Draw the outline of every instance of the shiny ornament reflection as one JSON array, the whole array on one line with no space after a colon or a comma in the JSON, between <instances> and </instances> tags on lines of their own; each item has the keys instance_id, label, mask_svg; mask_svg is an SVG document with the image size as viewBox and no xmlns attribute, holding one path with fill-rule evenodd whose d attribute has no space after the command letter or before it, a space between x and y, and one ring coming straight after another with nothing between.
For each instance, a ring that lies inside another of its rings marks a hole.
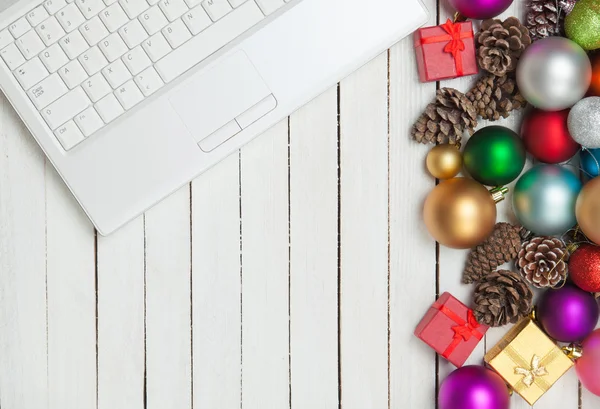
<instances>
[{"instance_id":1,"label":"shiny ornament reflection","mask_svg":"<svg viewBox=\"0 0 600 409\"><path fill-rule=\"evenodd\" d=\"M561 235L574 226L577 222L575 215L575 207L578 195L582 186L581 181L570 171L557 165L537 165L522 175L516 184L513 196L513 206L516 216L525 228L539 235Z\"/></svg>"},{"instance_id":2,"label":"shiny ornament reflection","mask_svg":"<svg viewBox=\"0 0 600 409\"><path fill-rule=\"evenodd\" d=\"M510 398L506 384L500 376L491 370L481 366L465 366L454 371L444 380L440 387L438 398L439 409L509 409Z\"/></svg>"},{"instance_id":3,"label":"shiny ornament reflection","mask_svg":"<svg viewBox=\"0 0 600 409\"><path fill-rule=\"evenodd\" d=\"M561 110L571 107L585 95L591 82L591 63L585 51L575 43L562 37L549 37L535 42L527 48L520 59L517 71L517 81L521 94L534 106L541 109L551 111Z\"/></svg>"},{"instance_id":4,"label":"shiny ornament reflection","mask_svg":"<svg viewBox=\"0 0 600 409\"><path fill-rule=\"evenodd\" d=\"M584 186L577 200L576 207L576 217L582 232L592 241L597 244L600 244L600 178L593 179Z\"/></svg>"},{"instance_id":5,"label":"shiny ornament reflection","mask_svg":"<svg viewBox=\"0 0 600 409\"><path fill-rule=\"evenodd\" d=\"M462 155L457 146L448 144L444 144L433 147L427 156L426 165L428 170L433 177L444 180L445 179L449 179L455 177L461 170L463 163Z\"/></svg>"}]
</instances>

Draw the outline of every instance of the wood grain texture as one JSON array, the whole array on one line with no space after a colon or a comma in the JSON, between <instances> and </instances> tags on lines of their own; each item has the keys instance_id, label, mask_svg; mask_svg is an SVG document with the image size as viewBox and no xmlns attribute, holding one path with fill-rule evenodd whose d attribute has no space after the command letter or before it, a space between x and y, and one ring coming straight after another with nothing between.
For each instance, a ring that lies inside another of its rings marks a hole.
<instances>
[{"instance_id":1,"label":"wood grain texture","mask_svg":"<svg viewBox=\"0 0 600 409\"><path fill-rule=\"evenodd\" d=\"M239 154L236 152L192 183L192 251L193 371L193 408L200 409L241 408L241 310L240 217Z\"/></svg>"},{"instance_id":2,"label":"wood grain texture","mask_svg":"<svg viewBox=\"0 0 600 409\"><path fill-rule=\"evenodd\" d=\"M147 409L192 409L191 330L190 279L191 270L190 237L190 186L185 186L166 200L147 212L145 218L145 244L146 332L146 369Z\"/></svg>"},{"instance_id":3,"label":"wood grain texture","mask_svg":"<svg viewBox=\"0 0 600 409\"><path fill-rule=\"evenodd\" d=\"M340 332L341 354L342 406L347 409L385 408L388 403L388 197L387 189L388 181L388 89L387 85L388 65L387 53L383 53L362 69L342 81L340 88L340 118L341 134L340 143L341 177L340 181L341 221L340 241L341 245Z\"/></svg>"},{"instance_id":4,"label":"wood grain texture","mask_svg":"<svg viewBox=\"0 0 600 409\"><path fill-rule=\"evenodd\" d=\"M337 149L337 88L336 86L290 117L290 314L291 408L307 408L338 409L338 320L337 307L338 292L337 272L338 268L337 241L338 188Z\"/></svg>"},{"instance_id":5,"label":"wood grain texture","mask_svg":"<svg viewBox=\"0 0 600 409\"><path fill-rule=\"evenodd\" d=\"M54 169L50 164L46 164L47 251L46 256L47 273L48 355L48 408L53 409L76 409L96 407L96 304L95 278L95 240L93 227Z\"/></svg>"},{"instance_id":6,"label":"wood grain texture","mask_svg":"<svg viewBox=\"0 0 600 409\"><path fill-rule=\"evenodd\" d=\"M288 123L286 119L243 148L241 154L241 194L242 280L242 407L248 409L281 409L289 407L289 284L288 179Z\"/></svg>"},{"instance_id":7,"label":"wood grain texture","mask_svg":"<svg viewBox=\"0 0 600 409\"><path fill-rule=\"evenodd\" d=\"M144 287L145 282L144 259L144 217L140 216L110 237L98 237L98 280L97 288L98 322L98 409L143 409L145 397L144 378L145 374Z\"/></svg>"}]
</instances>

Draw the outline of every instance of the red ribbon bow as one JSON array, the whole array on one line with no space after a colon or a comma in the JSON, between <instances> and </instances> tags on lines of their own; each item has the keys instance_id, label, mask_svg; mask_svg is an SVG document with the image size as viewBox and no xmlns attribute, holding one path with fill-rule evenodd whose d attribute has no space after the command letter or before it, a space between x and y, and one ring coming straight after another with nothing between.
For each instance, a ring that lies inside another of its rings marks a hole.
<instances>
[{"instance_id":1,"label":"red ribbon bow","mask_svg":"<svg viewBox=\"0 0 600 409\"><path fill-rule=\"evenodd\" d=\"M472 31L466 32L461 32L462 28L461 23L453 23L449 18L446 23L440 26L448 35L437 36L421 39L421 44L423 45L449 41L444 48L444 52L451 53L455 61L456 71L458 76L462 76L464 73L463 62L461 53L465 50L466 47L463 39L469 38L473 38L474 36Z\"/></svg>"},{"instance_id":2,"label":"red ribbon bow","mask_svg":"<svg viewBox=\"0 0 600 409\"><path fill-rule=\"evenodd\" d=\"M477 330L480 326L470 308L467 312L467 321L464 320L446 306L436 304L433 306L444 314L458 325L452 327L454 334L452 342L446 349L442 355L444 358L448 359L463 340L467 341L474 337L478 340L482 339L483 335Z\"/></svg>"}]
</instances>

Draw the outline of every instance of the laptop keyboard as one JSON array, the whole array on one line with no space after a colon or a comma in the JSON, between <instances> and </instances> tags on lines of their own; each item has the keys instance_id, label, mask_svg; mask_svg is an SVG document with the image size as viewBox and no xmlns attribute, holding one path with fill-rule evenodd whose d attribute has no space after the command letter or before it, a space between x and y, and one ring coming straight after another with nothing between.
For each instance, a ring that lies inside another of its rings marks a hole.
<instances>
[{"instance_id":1,"label":"laptop keyboard","mask_svg":"<svg viewBox=\"0 0 600 409\"><path fill-rule=\"evenodd\" d=\"M43 4L35 8L0 32L0 55L65 150L69 150L218 50L235 39L291 0L46 0Z\"/></svg>"}]
</instances>

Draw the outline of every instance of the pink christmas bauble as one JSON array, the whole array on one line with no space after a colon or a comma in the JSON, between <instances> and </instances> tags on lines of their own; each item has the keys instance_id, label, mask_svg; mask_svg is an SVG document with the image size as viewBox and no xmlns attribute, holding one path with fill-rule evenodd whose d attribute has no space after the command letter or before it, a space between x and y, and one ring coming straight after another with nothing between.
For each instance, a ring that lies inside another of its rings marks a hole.
<instances>
[{"instance_id":1,"label":"pink christmas bauble","mask_svg":"<svg viewBox=\"0 0 600 409\"><path fill-rule=\"evenodd\" d=\"M585 388L595 395L600 396L600 329L597 329L585 339L582 345L583 351L583 356L577 360L575 365L578 377Z\"/></svg>"},{"instance_id":2,"label":"pink christmas bauble","mask_svg":"<svg viewBox=\"0 0 600 409\"><path fill-rule=\"evenodd\" d=\"M448 0L451 6L462 15L468 18L480 20L496 17L508 9L513 2L513 0Z\"/></svg>"}]
</instances>

